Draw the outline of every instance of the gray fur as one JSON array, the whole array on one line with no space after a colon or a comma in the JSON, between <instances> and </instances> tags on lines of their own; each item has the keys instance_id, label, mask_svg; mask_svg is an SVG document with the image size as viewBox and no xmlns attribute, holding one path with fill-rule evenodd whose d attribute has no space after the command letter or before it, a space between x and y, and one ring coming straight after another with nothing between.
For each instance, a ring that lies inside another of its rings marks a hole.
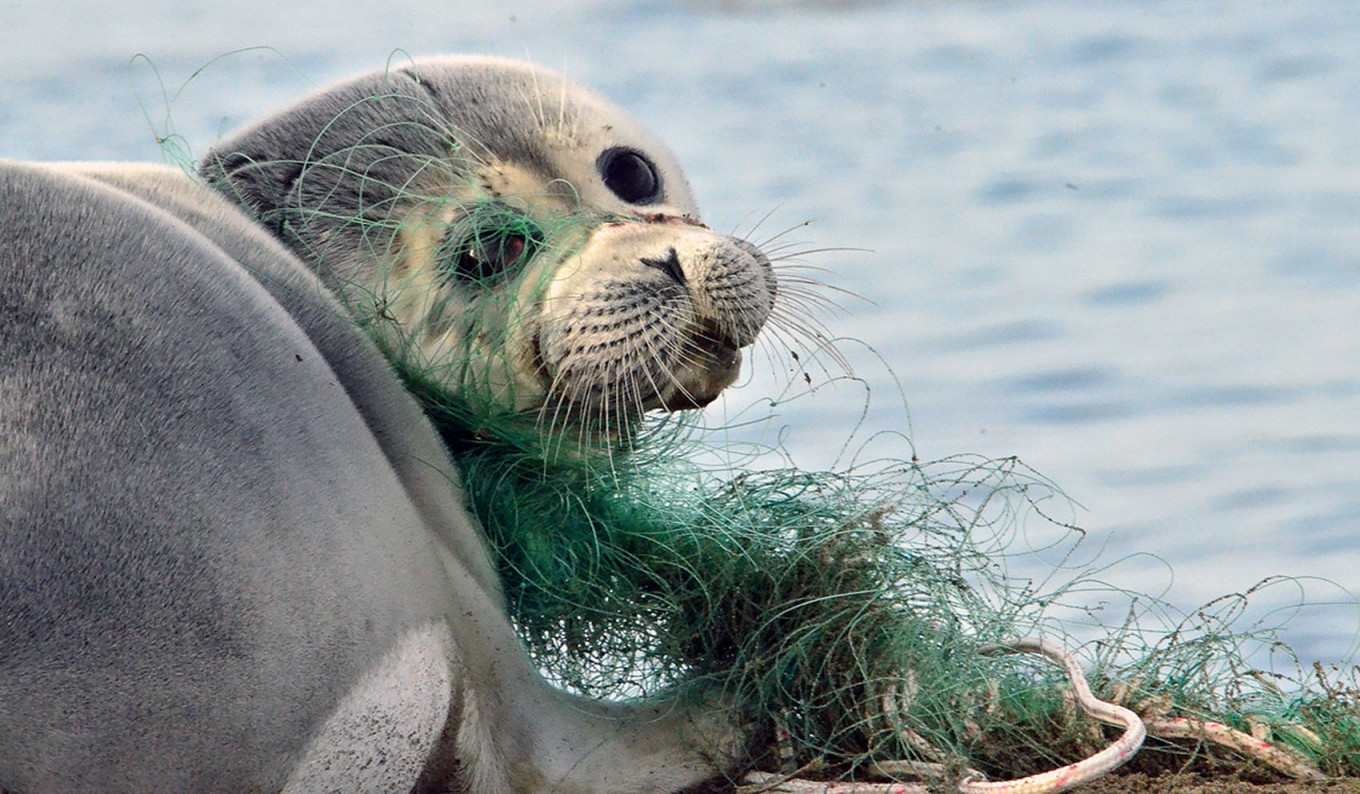
<instances>
[{"instance_id":1,"label":"gray fur","mask_svg":"<svg viewBox=\"0 0 1360 794\"><path fill-rule=\"evenodd\" d=\"M551 689L532 667L508 621L485 541L463 507L455 471L431 427L336 293L385 266L360 230L316 224L327 201L360 195L350 177L359 172L386 186L485 178L488 162L543 172L584 154L527 133L503 93L547 77L502 62L470 61L369 78L314 97L219 149L204 166L220 188L254 215L182 173L144 166L46 166L0 163L0 789L13 792L264 791L673 792L721 772L739 749L741 733L714 703L591 703ZM665 194L646 212L589 192L589 169L573 173L584 214L634 219L603 251L681 249L667 283L719 281L729 287L685 298L707 329L733 318L722 345L728 358L759 329L775 289L762 256L688 222L693 203L670 156L657 147ZM362 209L382 228L400 228L404 188ZM760 311L704 309L749 281ZM348 156L344 179L286 164ZM643 280L664 277L634 258L602 267ZM614 112L593 96L559 83L588 106L597 127ZM621 116L616 127L632 146L653 146L649 138ZM721 388L733 373L726 358L719 372L688 364ZM384 131L380 149L354 148L364 129ZM449 156L449 142L481 150L473 161ZM390 122L428 114L430 127ZM387 99L368 104L375 86L393 89ZM461 137L429 137L455 127Z\"/></svg>"}]
</instances>

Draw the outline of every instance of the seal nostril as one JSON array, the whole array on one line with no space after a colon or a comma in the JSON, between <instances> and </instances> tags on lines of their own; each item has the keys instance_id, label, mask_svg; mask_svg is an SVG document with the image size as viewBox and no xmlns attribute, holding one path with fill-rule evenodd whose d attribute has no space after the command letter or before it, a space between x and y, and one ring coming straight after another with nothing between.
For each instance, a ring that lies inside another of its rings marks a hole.
<instances>
[{"instance_id":1,"label":"seal nostril","mask_svg":"<svg viewBox=\"0 0 1360 794\"><path fill-rule=\"evenodd\" d=\"M664 259L639 258L640 263L645 266L659 270L669 276L678 284L685 285L687 280L679 261L677 249L671 246L668 250L668 257Z\"/></svg>"}]
</instances>

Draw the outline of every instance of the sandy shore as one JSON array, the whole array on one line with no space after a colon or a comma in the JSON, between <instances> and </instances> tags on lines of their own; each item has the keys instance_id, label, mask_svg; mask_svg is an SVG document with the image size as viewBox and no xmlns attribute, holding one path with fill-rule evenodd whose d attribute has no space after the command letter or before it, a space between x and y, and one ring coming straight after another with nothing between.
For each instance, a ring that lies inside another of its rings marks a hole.
<instances>
[{"instance_id":1,"label":"sandy shore","mask_svg":"<svg viewBox=\"0 0 1360 794\"><path fill-rule=\"evenodd\" d=\"M1360 778L1314 782L1260 782L1227 775L1209 775L1187 772L1163 773L1124 772L1070 789L1073 794L1360 794ZM694 789L701 794L729 794L734 788L702 788Z\"/></svg>"},{"instance_id":2,"label":"sandy shore","mask_svg":"<svg viewBox=\"0 0 1360 794\"><path fill-rule=\"evenodd\" d=\"M1360 794L1360 779L1353 779L1317 782L1255 783L1229 777L1207 777L1189 774L1151 776L1141 773L1113 776L1072 790L1084 794L1321 794Z\"/></svg>"}]
</instances>

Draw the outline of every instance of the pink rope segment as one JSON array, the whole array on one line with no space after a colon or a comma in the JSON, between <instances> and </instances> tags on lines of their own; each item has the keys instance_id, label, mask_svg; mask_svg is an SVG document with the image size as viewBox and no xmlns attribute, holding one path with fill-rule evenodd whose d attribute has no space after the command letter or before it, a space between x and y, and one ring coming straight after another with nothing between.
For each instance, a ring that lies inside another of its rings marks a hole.
<instances>
[{"instance_id":1,"label":"pink rope segment","mask_svg":"<svg viewBox=\"0 0 1360 794\"><path fill-rule=\"evenodd\" d=\"M1110 746L1090 757L1062 768L1010 781L964 781L959 788L961 794L1055 794L1106 775L1130 759L1140 748L1147 735L1147 729L1137 714L1127 708L1095 698L1076 659L1055 643L1038 638L1024 638L1006 643L987 646L982 649L983 654L1022 652L1041 655L1063 666L1068 674L1076 700L1084 712L1100 721L1124 727L1124 733Z\"/></svg>"},{"instance_id":2,"label":"pink rope segment","mask_svg":"<svg viewBox=\"0 0 1360 794\"><path fill-rule=\"evenodd\" d=\"M1105 775L1124 763L1138 751L1148 732L1143 721L1129 709L1097 699L1092 694L1078 662L1055 643L1037 638L1024 638L1007 643L984 646L982 653L991 655L1018 652L1041 655L1063 666L1068 674L1078 705L1089 715L1099 720L1124 727L1124 733L1113 744L1091 757L1059 769L1009 781L983 781L971 772L958 784L959 794L1056 794ZM762 791L777 794L928 794L931 788L927 784L898 783L827 782L792 779L767 773L751 773L737 790L738 794L757 794ZM924 772L943 769L943 765L913 764Z\"/></svg>"},{"instance_id":3,"label":"pink rope segment","mask_svg":"<svg viewBox=\"0 0 1360 794\"><path fill-rule=\"evenodd\" d=\"M1322 772L1295 753L1220 723L1182 718L1152 717L1146 723L1150 733L1158 738L1179 739L1198 739L1230 749L1297 779L1320 780L1326 777Z\"/></svg>"}]
</instances>

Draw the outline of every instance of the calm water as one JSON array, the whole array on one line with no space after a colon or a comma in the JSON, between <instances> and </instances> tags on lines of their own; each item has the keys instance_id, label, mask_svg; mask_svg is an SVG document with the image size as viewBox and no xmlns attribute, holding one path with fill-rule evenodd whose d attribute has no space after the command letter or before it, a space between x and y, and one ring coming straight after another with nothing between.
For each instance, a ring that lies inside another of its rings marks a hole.
<instances>
[{"instance_id":1,"label":"calm water","mask_svg":"<svg viewBox=\"0 0 1360 794\"><path fill-rule=\"evenodd\" d=\"M334 3L325 15L254 0L201 4L136 0L103 10L53 2L36 11L0 3L0 157L48 159L160 159L155 137L178 133L198 152L218 134L318 84L410 54L463 51L530 57L600 89L660 131L682 155L711 224L765 238L787 229L802 246L842 249L805 257L833 284L869 299L839 298L845 312L826 321L834 333L863 341L842 346L872 396L867 428L908 430L923 460L964 452L1021 457L1083 506L1063 513L1091 530L1090 549L1109 561L1137 553L1109 574L1113 581L1190 606L1277 574L1303 577L1306 598L1334 603L1295 615L1285 636L1308 654L1339 661L1356 643L1360 582L1360 46L1360 6L1350 2L1064 2L778 3L513 3L494 11L469 3ZM832 464L864 407L864 389L811 367L816 392L779 408L795 462L812 468ZM802 374L767 356L757 361L755 381L727 400L729 415ZM1278 589L1259 610L1298 595ZM887 366L901 381L906 411Z\"/></svg>"}]
</instances>

